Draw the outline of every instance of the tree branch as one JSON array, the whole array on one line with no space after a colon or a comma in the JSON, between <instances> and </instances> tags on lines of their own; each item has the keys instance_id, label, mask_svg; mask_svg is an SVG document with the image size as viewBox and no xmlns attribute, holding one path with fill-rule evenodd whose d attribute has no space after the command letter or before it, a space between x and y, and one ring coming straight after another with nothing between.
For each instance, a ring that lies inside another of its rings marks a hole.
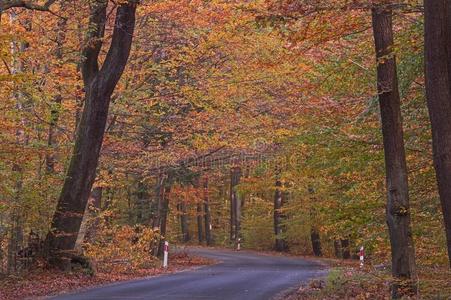
<instances>
[{"instance_id":1,"label":"tree branch","mask_svg":"<svg viewBox=\"0 0 451 300\"><path fill-rule=\"evenodd\" d=\"M111 44L103 65L100 71L101 79L105 85L105 90L106 94L111 94L113 91L126 65L130 52L133 35L135 24L135 13L137 5L136 1L130 0L126 4L121 4L117 9L114 29L113 32Z\"/></svg>"},{"instance_id":2,"label":"tree branch","mask_svg":"<svg viewBox=\"0 0 451 300\"><path fill-rule=\"evenodd\" d=\"M99 70L98 61L99 54L102 46L105 28L107 7L108 5L108 0L95 0L91 2L90 8L89 27L85 40L85 44L82 51L82 57L81 70L84 83L86 89L89 89L90 83L97 74Z\"/></svg>"},{"instance_id":3,"label":"tree branch","mask_svg":"<svg viewBox=\"0 0 451 300\"><path fill-rule=\"evenodd\" d=\"M0 13L12 8L17 7L19 7L33 10L44 11L50 11L50 6L56 2L58 0L48 0L41 4L39 2L23 0L0 0Z\"/></svg>"}]
</instances>

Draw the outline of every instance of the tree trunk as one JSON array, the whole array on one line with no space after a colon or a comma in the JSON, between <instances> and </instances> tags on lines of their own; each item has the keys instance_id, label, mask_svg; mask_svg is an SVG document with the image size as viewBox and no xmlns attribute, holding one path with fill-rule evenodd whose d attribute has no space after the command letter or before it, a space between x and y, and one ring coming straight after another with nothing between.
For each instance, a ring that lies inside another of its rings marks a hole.
<instances>
[{"instance_id":1,"label":"tree trunk","mask_svg":"<svg viewBox=\"0 0 451 300\"><path fill-rule=\"evenodd\" d=\"M342 258L341 248L340 241L341 240L335 239L334 242L334 254L336 258Z\"/></svg>"},{"instance_id":2,"label":"tree trunk","mask_svg":"<svg viewBox=\"0 0 451 300\"><path fill-rule=\"evenodd\" d=\"M158 180L155 191L156 199L156 203L154 200L151 206L152 210L152 221L151 219L153 230L157 230L160 231L161 229L162 214L163 210L164 202L164 198L166 179L166 175L163 174L158 177Z\"/></svg>"},{"instance_id":3,"label":"tree trunk","mask_svg":"<svg viewBox=\"0 0 451 300\"><path fill-rule=\"evenodd\" d=\"M198 238L199 244L202 244L203 240L203 222L202 224L203 214L202 204L203 203L199 202L196 204L197 214L197 220L198 234Z\"/></svg>"},{"instance_id":4,"label":"tree trunk","mask_svg":"<svg viewBox=\"0 0 451 300\"><path fill-rule=\"evenodd\" d=\"M144 216L146 212L148 212L149 207L148 207L149 197L148 187L147 184L142 181L142 178L139 178L138 181L136 195L136 223L139 224L144 224L148 222L148 219Z\"/></svg>"},{"instance_id":5,"label":"tree trunk","mask_svg":"<svg viewBox=\"0 0 451 300\"><path fill-rule=\"evenodd\" d=\"M236 200L232 191L232 181L230 184L230 241L232 241L236 240Z\"/></svg>"},{"instance_id":6,"label":"tree trunk","mask_svg":"<svg viewBox=\"0 0 451 300\"><path fill-rule=\"evenodd\" d=\"M350 247L349 239L341 239L342 259L349 259L351 258Z\"/></svg>"},{"instance_id":7,"label":"tree trunk","mask_svg":"<svg viewBox=\"0 0 451 300\"><path fill-rule=\"evenodd\" d=\"M283 227L282 223L283 219L283 215L281 211L284 203L284 199L283 195L284 193L282 190L282 184L280 180L276 180L276 187L274 199L274 222L275 244L275 251L287 251L287 244L285 240L281 235L283 234Z\"/></svg>"},{"instance_id":8,"label":"tree trunk","mask_svg":"<svg viewBox=\"0 0 451 300\"><path fill-rule=\"evenodd\" d=\"M167 222L167 218L169 210L169 199L171 187L172 182L168 179L167 178L166 183L163 187L164 191L163 190L162 203L162 210L160 214L160 233L163 237L160 241L157 256L159 256L163 255L164 249L164 243L167 239L166 240Z\"/></svg>"},{"instance_id":9,"label":"tree trunk","mask_svg":"<svg viewBox=\"0 0 451 300\"><path fill-rule=\"evenodd\" d=\"M23 189L23 182L24 170L19 162L15 162L12 167L12 173L17 176L14 189L14 196L12 200L13 206L11 214L11 225L8 246L8 251L7 272L10 273L17 271L17 253L23 242L23 214L21 210L21 201ZM21 41L19 42L15 41L11 43L11 52L12 60L11 75L20 74L24 73L26 67L24 61L20 58L20 54L24 52L29 47L28 43ZM29 136L26 132L26 129L29 125L26 116L22 115L16 129L16 143L21 147L25 147L29 142ZM18 112L23 114L29 111L31 105L19 88L15 87L14 91L15 105ZM9 15L11 25L17 21L17 15L13 10ZM31 31L31 23L29 19L26 19L24 27L26 31Z\"/></svg>"},{"instance_id":10,"label":"tree trunk","mask_svg":"<svg viewBox=\"0 0 451 300\"><path fill-rule=\"evenodd\" d=\"M241 208L241 201L237 192L236 187L240 182L241 174L241 168L237 167L233 167L231 171L230 195L231 207L231 216L230 220L231 226L231 230L230 237L232 241L236 240L236 239L240 238L240 230Z\"/></svg>"},{"instance_id":11,"label":"tree trunk","mask_svg":"<svg viewBox=\"0 0 451 300\"><path fill-rule=\"evenodd\" d=\"M10 274L16 272L18 268L17 263L17 254L23 241L22 218L20 214L16 210L12 215L12 222L10 230L10 234L8 242L7 265L7 273Z\"/></svg>"},{"instance_id":12,"label":"tree trunk","mask_svg":"<svg viewBox=\"0 0 451 300\"><path fill-rule=\"evenodd\" d=\"M391 246L392 260L392 274L396 280L392 285L392 297L397 298L402 296L405 290L409 293L410 288L402 289L398 281L403 280L409 281L416 278L414 250L410 222L410 211L408 193L407 169L406 165L402 123L396 66L396 62L393 49L392 12L390 6L378 4L372 8L372 20L377 62L377 83L381 115L386 171L387 199L386 214ZM414 285L409 283L407 285L413 289Z\"/></svg>"},{"instance_id":13,"label":"tree trunk","mask_svg":"<svg viewBox=\"0 0 451 300\"><path fill-rule=\"evenodd\" d=\"M212 226L211 221L211 215L209 203L208 179L209 178L205 178L204 185L204 215L205 233L205 237L207 246L211 246L212 242L211 229Z\"/></svg>"},{"instance_id":14,"label":"tree trunk","mask_svg":"<svg viewBox=\"0 0 451 300\"><path fill-rule=\"evenodd\" d=\"M108 1L98 0L91 4L89 27L87 35L87 47L83 51L82 74L86 93L84 107L78 128L72 156L64 183L53 218L50 230L46 239L46 247L50 264L66 269L70 260L70 253L74 248L83 215L95 177L107 119L111 95L124 70L130 51L135 22L136 3L131 1L126 3L119 4L116 9L116 17L110 47L101 68L99 70L98 57L101 49L106 19L106 14Z\"/></svg>"},{"instance_id":15,"label":"tree trunk","mask_svg":"<svg viewBox=\"0 0 451 300\"><path fill-rule=\"evenodd\" d=\"M200 187L200 179L201 178L197 177L193 180L193 186L196 197L196 214L197 228L197 232L199 244L202 244L203 240L203 212L201 195L199 191Z\"/></svg>"},{"instance_id":16,"label":"tree trunk","mask_svg":"<svg viewBox=\"0 0 451 300\"><path fill-rule=\"evenodd\" d=\"M182 237L182 242L186 242L185 243L190 241L189 227L188 223L188 219L186 205L185 201L181 201L178 206L179 206L180 220L181 231Z\"/></svg>"},{"instance_id":17,"label":"tree trunk","mask_svg":"<svg viewBox=\"0 0 451 300\"><path fill-rule=\"evenodd\" d=\"M49 126L48 133L47 144L48 148L45 157L46 172L50 173L54 173L55 163L55 148L57 141L57 132L56 130L59 117L62 99L62 89L60 85L57 85L57 94L53 97L53 101L51 109ZM67 26L67 19L63 18L58 19L57 27L58 29L56 37L56 44L55 57L58 62L62 62L63 58L63 50L62 50L66 37L65 33ZM64 10L65 3L63 1L61 4L61 9Z\"/></svg>"},{"instance_id":18,"label":"tree trunk","mask_svg":"<svg viewBox=\"0 0 451 300\"><path fill-rule=\"evenodd\" d=\"M451 152L451 43L451 31L450 27L451 17L451 8L448 1L430 0L424 0L425 16L424 15L425 32L425 65L426 95L429 114L431 122L434 165L436 174L443 216L446 235L449 264L451 269Z\"/></svg>"},{"instance_id":19,"label":"tree trunk","mask_svg":"<svg viewBox=\"0 0 451 300\"><path fill-rule=\"evenodd\" d=\"M313 226L311 229L311 239L313 254L316 256L322 256L321 240L320 239L319 231Z\"/></svg>"}]
</instances>

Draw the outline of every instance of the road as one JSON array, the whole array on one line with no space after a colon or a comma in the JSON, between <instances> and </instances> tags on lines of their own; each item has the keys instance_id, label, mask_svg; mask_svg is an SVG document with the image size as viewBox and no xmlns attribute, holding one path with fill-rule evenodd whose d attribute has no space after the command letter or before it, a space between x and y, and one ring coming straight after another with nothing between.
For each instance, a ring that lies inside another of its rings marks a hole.
<instances>
[{"instance_id":1,"label":"road","mask_svg":"<svg viewBox=\"0 0 451 300\"><path fill-rule=\"evenodd\" d=\"M253 252L242 251L199 249L189 249L189 253L217 260L218 264L208 266L196 269L158 277L123 282L90 289L79 293L58 296L51 299L58 300L95 300L118 299L124 300L133 299L164 299L169 300L206 299L217 300L221 299L234 300L250 300L271 299L278 294L297 285L302 281L307 281L312 278L325 275L327 271L318 264L312 261L298 258L257 254Z\"/></svg>"}]
</instances>

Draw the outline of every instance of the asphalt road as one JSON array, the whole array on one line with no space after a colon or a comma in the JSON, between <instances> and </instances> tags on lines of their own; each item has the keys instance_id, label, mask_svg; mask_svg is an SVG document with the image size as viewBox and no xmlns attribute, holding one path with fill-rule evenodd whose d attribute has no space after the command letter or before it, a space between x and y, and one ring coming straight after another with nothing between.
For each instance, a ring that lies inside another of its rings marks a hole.
<instances>
[{"instance_id":1,"label":"asphalt road","mask_svg":"<svg viewBox=\"0 0 451 300\"><path fill-rule=\"evenodd\" d=\"M319 265L309 260L287 257L257 254L253 252L241 251L240 252L223 250L189 249L192 253L217 260L218 264L208 266L193 270L157 277L113 284L91 289L74 294L63 295L52 298L59 300L94 300L119 299L123 300L134 299L156 299L177 300L181 299L244 300L271 299L282 292L312 278L325 275L327 271Z\"/></svg>"}]
</instances>

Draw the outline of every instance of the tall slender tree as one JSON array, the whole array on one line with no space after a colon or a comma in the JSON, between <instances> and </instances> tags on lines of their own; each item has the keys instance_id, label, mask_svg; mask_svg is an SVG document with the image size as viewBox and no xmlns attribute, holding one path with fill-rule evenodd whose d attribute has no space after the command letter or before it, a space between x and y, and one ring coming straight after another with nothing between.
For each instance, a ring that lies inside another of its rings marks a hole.
<instances>
[{"instance_id":1,"label":"tall slender tree","mask_svg":"<svg viewBox=\"0 0 451 300\"><path fill-rule=\"evenodd\" d=\"M212 244L211 225L212 227L211 220L211 214L209 200L208 178L209 177L206 177L204 181L204 217L205 233L205 237L207 246L209 246Z\"/></svg>"},{"instance_id":2,"label":"tall slender tree","mask_svg":"<svg viewBox=\"0 0 451 300\"><path fill-rule=\"evenodd\" d=\"M241 201L237 192L236 187L240 182L241 176L241 167L233 167L231 170L230 194L230 227L231 233L230 231L230 236L231 242L239 238L241 213Z\"/></svg>"},{"instance_id":3,"label":"tall slender tree","mask_svg":"<svg viewBox=\"0 0 451 300\"><path fill-rule=\"evenodd\" d=\"M275 244L275 251L285 251L288 249L286 241L282 235L283 233L283 226L282 222L285 217L281 211L284 203L284 191L282 191L282 183L280 179L276 179L276 186L274 198L274 222Z\"/></svg>"},{"instance_id":4,"label":"tall slender tree","mask_svg":"<svg viewBox=\"0 0 451 300\"><path fill-rule=\"evenodd\" d=\"M395 56L392 19L392 10L390 2L378 2L373 5L372 12L372 22L377 62L377 86L379 99L385 159L387 196L386 215L390 239L392 259L392 275L396 279L391 286L392 298L400 298L405 291L411 292L413 287L412 280L416 279L415 256L410 221L410 214L407 171L403 135L403 131ZM403 289L401 281L406 281L408 289Z\"/></svg>"}]
</instances>

